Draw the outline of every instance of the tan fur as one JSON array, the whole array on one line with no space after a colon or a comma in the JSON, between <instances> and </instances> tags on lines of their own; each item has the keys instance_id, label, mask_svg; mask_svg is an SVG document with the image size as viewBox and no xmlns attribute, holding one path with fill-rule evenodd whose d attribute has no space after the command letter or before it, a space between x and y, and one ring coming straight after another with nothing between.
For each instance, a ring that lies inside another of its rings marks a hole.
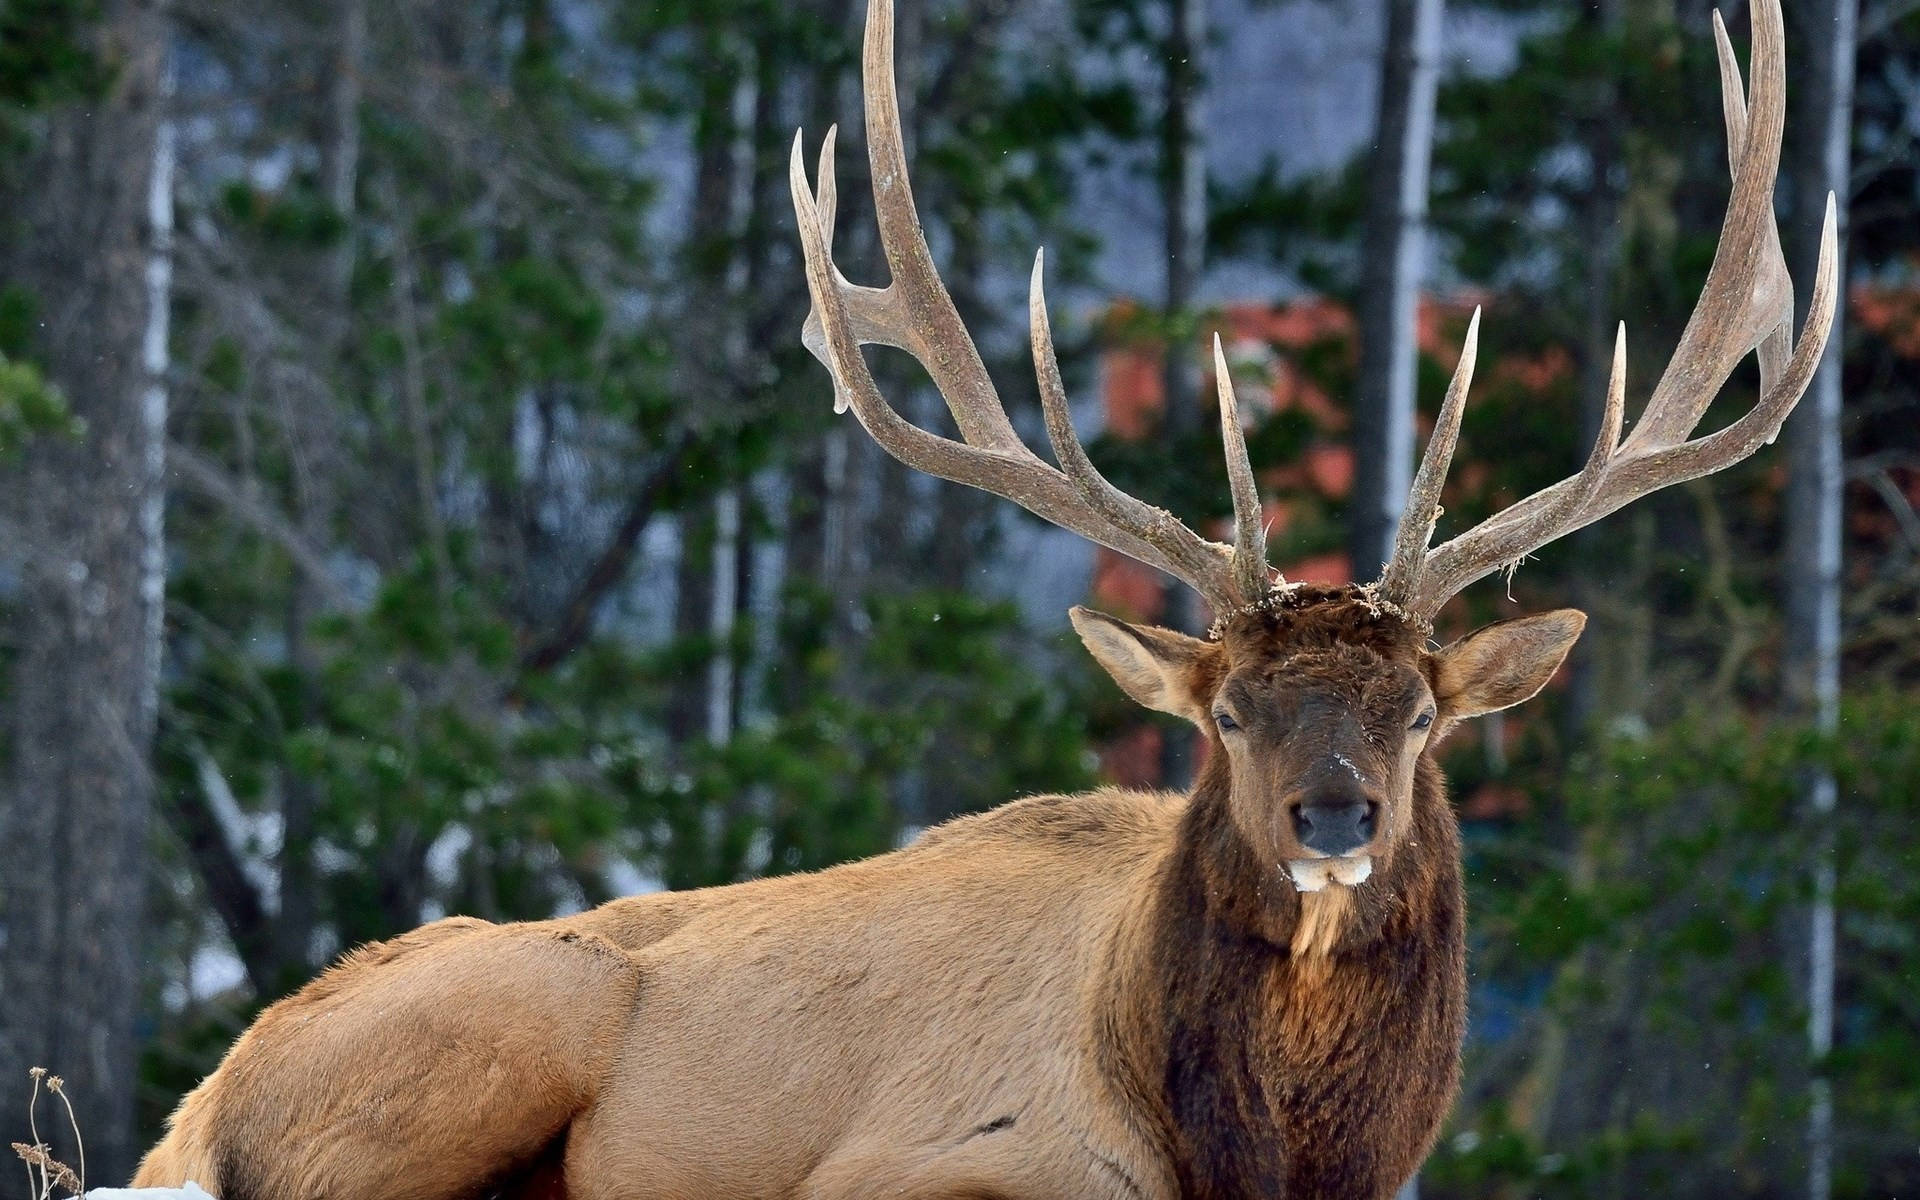
<instances>
[{"instance_id":1,"label":"tan fur","mask_svg":"<svg viewBox=\"0 0 1920 1200\"><path fill-rule=\"evenodd\" d=\"M1290 950L1296 959L1325 959L1330 955L1346 925L1352 893L1350 888L1335 884L1320 891L1301 896L1301 916L1290 943Z\"/></svg>"},{"instance_id":2,"label":"tan fur","mask_svg":"<svg viewBox=\"0 0 1920 1200\"><path fill-rule=\"evenodd\" d=\"M1210 729L1214 752L1190 797L1114 790L1031 798L936 828L904 850L825 871L701 891L629 898L565 919L503 926L457 917L352 953L302 991L268 1008L182 1106L135 1182L166 1187L193 1178L223 1200L635 1200L895 1196L921 1198L1387 1196L1427 1152L1453 1091L1464 1012L1464 959L1457 834L1423 735L1405 726L1431 699L1417 634L1377 622L1343 589L1326 589L1299 611L1264 613L1217 645L1159 634L1131 641L1171 660L1161 685ZM1307 780L1358 770L1386 804L1367 882L1300 895L1281 873L1288 801ZM1212 703L1233 702L1250 725L1230 748L1211 729ZM1269 729L1262 704L1282 713L1314 703Z\"/></svg>"},{"instance_id":3,"label":"tan fur","mask_svg":"<svg viewBox=\"0 0 1920 1200\"><path fill-rule=\"evenodd\" d=\"M974 1179L997 1195L1167 1194L1152 1151L1087 1056L1078 1030L1134 963L1108 960L1127 894L1147 892L1183 805L1177 797L1109 791L1081 797L1038 797L944 826L907 850L828 871L700 892L631 898L567 920L512 926L447 921L354 954L300 993L268 1009L182 1107L137 1176L139 1186L170 1186L194 1177L224 1199L462 1196L534 1157L571 1123L565 1158L570 1197L868 1196L881 1180L909 1189ZM962 945L989 956L983 972L957 957ZM1011 1115L1004 1130L975 1132Z\"/></svg>"}]
</instances>

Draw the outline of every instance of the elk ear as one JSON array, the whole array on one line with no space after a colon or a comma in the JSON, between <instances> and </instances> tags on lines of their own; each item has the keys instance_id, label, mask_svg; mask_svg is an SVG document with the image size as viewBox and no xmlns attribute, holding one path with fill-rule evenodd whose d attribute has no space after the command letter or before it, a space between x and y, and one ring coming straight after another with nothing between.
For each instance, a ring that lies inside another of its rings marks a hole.
<instances>
[{"instance_id":1,"label":"elk ear","mask_svg":"<svg viewBox=\"0 0 1920 1200\"><path fill-rule=\"evenodd\" d=\"M1194 670L1207 653L1207 642L1164 628L1130 624L1080 605L1069 609L1070 621L1092 655L1130 696L1148 708L1197 721L1203 719L1203 706L1193 693Z\"/></svg>"},{"instance_id":2,"label":"elk ear","mask_svg":"<svg viewBox=\"0 0 1920 1200\"><path fill-rule=\"evenodd\" d=\"M1562 609L1543 614L1504 621L1485 626L1435 653L1431 660L1431 685L1437 702L1448 718L1463 719L1514 706L1536 695L1558 669L1585 626L1587 615L1575 609Z\"/></svg>"}]
</instances>

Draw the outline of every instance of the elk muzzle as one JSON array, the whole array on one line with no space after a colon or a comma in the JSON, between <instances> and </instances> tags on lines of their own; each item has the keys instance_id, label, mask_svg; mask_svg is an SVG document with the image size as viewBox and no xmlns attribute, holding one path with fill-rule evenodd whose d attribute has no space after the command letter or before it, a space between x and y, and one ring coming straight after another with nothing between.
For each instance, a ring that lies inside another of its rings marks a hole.
<instances>
[{"instance_id":1,"label":"elk muzzle","mask_svg":"<svg viewBox=\"0 0 1920 1200\"><path fill-rule=\"evenodd\" d=\"M1336 785L1310 789L1293 798L1287 805L1287 816L1294 838L1307 856L1288 860L1282 866L1300 892L1319 891L1332 882L1353 886L1364 882L1372 872L1372 855L1366 852L1377 830L1382 804L1362 788Z\"/></svg>"},{"instance_id":2,"label":"elk muzzle","mask_svg":"<svg viewBox=\"0 0 1920 1200\"><path fill-rule=\"evenodd\" d=\"M1345 857L1370 842L1374 835L1379 804L1357 789L1342 788L1317 790L1304 796L1291 812L1294 834L1307 850L1330 857Z\"/></svg>"}]
</instances>

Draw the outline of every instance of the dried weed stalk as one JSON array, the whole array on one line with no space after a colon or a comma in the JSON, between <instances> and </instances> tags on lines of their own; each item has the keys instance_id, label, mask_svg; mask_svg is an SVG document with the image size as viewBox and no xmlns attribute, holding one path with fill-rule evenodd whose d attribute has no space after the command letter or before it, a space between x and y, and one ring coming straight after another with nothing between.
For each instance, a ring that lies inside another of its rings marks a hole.
<instances>
[{"instance_id":1,"label":"dried weed stalk","mask_svg":"<svg viewBox=\"0 0 1920 1200\"><path fill-rule=\"evenodd\" d=\"M85 1160L84 1143L70 1099L65 1095L63 1078L48 1073L44 1067L34 1067L29 1072L33 1085L29 1107L30 1143L12 1142L11 1147L24 1163L27 1174L31 1200L52 1200L56 1187L77 1198L85 1195ZM76 1144L80 1166L78 1172L53 1157L50 1146L41 1139L37 1126L37 1105L43 1081L49 1092L62 1100Z\"/></svg>"}]
</instances>

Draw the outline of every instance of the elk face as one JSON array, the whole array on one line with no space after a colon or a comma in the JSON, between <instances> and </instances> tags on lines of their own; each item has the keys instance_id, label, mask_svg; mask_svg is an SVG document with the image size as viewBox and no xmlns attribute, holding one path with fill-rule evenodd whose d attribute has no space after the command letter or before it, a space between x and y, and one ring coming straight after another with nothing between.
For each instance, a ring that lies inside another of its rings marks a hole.
<instances>
[{"instance_id":1,"label":"elk face","mask_svg":"<svg viewBox=\"0 0 1920 1200\"><path fill-rule=\"evenodd\" d=\"M1219 641L1204 641L1163 629L1131 625L1082 608L1072 618L1087 647L1128 693L1146 706L1193 720L1225 757L1233 824L1256 856L1284 871L1301 892L1366 882L1378 859L1389 861L1413 825L1415 764L1459 720L1519 703L1537 693L1557 669L1584 625L1585 615L1569 609L1490 625L1438 651L1428 651L1414 626L1384 611L1355 589L1300 587L1287 606L1248 613L1228 623Z\"/></svg>"}]
</instances>

